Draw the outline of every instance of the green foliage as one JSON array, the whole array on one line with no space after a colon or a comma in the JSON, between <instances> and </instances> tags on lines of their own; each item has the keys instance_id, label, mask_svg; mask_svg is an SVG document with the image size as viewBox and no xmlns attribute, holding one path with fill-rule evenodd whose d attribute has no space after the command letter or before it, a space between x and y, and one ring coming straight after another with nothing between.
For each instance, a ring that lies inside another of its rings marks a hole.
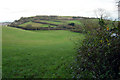
<instances>
[{"instance_id":1,"label":"green foliage","mask_svg":"<svg viewBox=\"0 0 120 80\"><path fill-rule=\"evenodd\" d=\"M70 23L67 25L74 26L75 26L75 23Z\"/></svg>"},{"instance_id":2,"label":"green foliage","mask_svg":"<svg viewBox=\"0 0 120 80\"><path fill-rule=\"evenodd\" d=\"M86 40L85 38L82 45L81 45L77 48L78 54L77 53L76 63L74 63L75 76L73 77L80 78L84 78L105 79L118 79L120 75L120 57L120 35L117 26L111 26L114 28L110 29L109 26L106 26L105 22L106 21L101 18L102 19L99 19L100 28L98 28L96 32L92 33L91 31L86 38Z\"/></svg>"}]
</instances>

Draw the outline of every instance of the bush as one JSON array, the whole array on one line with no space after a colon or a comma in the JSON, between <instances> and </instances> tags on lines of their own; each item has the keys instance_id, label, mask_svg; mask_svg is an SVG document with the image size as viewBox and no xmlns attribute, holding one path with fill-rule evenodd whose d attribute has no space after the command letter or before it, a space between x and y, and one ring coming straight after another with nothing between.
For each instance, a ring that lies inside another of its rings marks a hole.
<instances>
[{"instance_id":1,"label":"bush","mask_svg":"<svg viewBox=\"0 0 120 80\"><path fill-rule=\"evenodd\" d=\"M120 75L120 71L119 73L120 67L120 58L119 60L120 54L120 35L118 29L118 27L114 27L114 29L112 25L113 31L111 31L112 29L110 30L108 26L107 28L104 21L101 17L101 19L99 19L100 28L98 28L96 32L92 33L93 32L89 33L89 34L83 42L82 45L77 48L77 52L78 52L76 59L76 63L74 63L75 76L73 77L80 78L86 78L103 79L118 79Z\"/></svg>"},{"instance_id":2,"label":"bush","mask_svg":"<svg viewBox=\"0 0 120 80\"><path fill-rule=\"evenodd\" d=\"M74 26L75 26L75 23L70 23L67 25Z\"/></svg>"}]
</instances>

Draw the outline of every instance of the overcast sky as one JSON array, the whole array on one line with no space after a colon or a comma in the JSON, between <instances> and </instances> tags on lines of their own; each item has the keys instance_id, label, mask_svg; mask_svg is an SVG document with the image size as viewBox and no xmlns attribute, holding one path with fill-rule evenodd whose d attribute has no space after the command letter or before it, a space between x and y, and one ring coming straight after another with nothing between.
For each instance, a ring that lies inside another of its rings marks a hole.
<instances>
[{"instance_id":1,"label":"overcast sky","mask_svg":"<svg viewBox=\"0 0 120 80\"><path fill-rule=\"evenodd\" d=\"M107 10L111 15L112 18L117 18L117 9L115 1L117 0L0 0L0 22L9 21L13 21L19 19L21 17L27 17L39 15L51 15L68 16L80 16L91 17L95 17L95 15L94 10L98 8L103 8Z\"/></svg>"}]
</instances>

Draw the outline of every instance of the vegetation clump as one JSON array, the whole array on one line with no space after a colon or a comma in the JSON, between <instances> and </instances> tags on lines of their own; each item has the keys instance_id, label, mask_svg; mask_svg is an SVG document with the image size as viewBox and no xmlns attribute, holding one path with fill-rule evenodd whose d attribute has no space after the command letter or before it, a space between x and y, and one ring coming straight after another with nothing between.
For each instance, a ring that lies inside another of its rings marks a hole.
<instances>
[{"instance_id":1,"label":"vegetation clump","mask_svg":"<svg viewBox=\"0 0 120 80\"><path fill-rule=\"evenodd\" d=\"M120 75L120 44L120 36L118 26L115 26L114 23L115 21L112 22L113 25L111 26L106 26L105 20L101 18L99 20L100 27L93 32L95 33L90 32L86 37L83 42L77 49L77 53L76 62L75 61L73 68L74 66L74 78L84 78L105 79L118 79Z\"/></svg>"}]
</instances>

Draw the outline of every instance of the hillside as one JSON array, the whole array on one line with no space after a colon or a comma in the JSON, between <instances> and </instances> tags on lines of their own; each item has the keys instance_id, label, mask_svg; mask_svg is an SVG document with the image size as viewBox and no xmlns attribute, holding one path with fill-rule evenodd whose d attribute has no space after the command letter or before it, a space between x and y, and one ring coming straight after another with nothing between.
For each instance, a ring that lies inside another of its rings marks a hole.
<instances>
[{"instance_id":1,"label":"hillside","mask_svg":"<svg viewBox=\"0 0 120 80\"><path fill-rule=\"evenodd\" d=\"M2 31L4 36L2 38L2 57L3 55L2 60L3 64L2 65L2 72L3 70L2 77L5 78L71 78L71 71L69 67L71 66L69 66L74 60L75 53L74 46L75 46L73 42L74 41L75 41L80 37L81 42L84 38L84 35L82 34L72 32L68 31L61 30L47 31L30 31L18 29L17 28L7 27L4 26Z\"/></svg>"},{"instance_id":2,"label":"hillside","mask_svg":"<svg viewBox=\"0 0 120 80\"><path fill-rule=\"evenodd\" d=\"M92 28L96 28L98 24L98 19L94 18L81 17L77 16L79 17L71 16L36 16L32 17L22 17L18 20L16 20L8 26L20 28L27 30L69 30L77 32L81 32L83 31L83 27L85 27L90 23L97 23L94 25L92 25Z\"/></svg>"}]
</instances>

